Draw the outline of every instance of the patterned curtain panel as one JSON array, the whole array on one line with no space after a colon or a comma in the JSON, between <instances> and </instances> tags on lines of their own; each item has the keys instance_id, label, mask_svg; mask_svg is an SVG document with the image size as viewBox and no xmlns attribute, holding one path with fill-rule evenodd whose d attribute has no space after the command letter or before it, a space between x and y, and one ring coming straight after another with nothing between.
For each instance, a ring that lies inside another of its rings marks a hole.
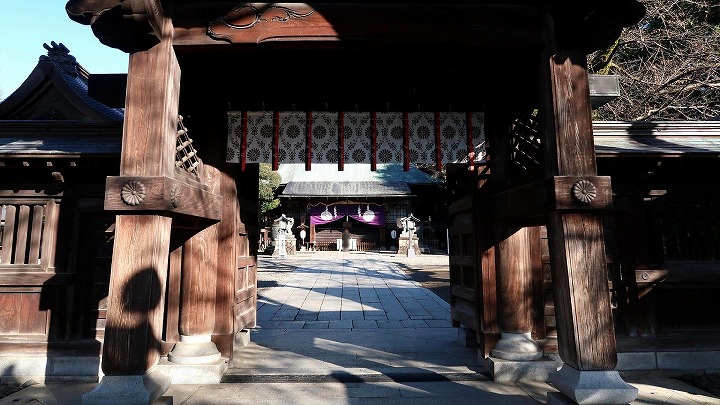
<instances>
[{"instance_id":1,"label":"patterned curtain panel","mask_svg":"<svg viewBox=\"0 0 720 405\"><path fill-rule=\"evenodd\" d=\"M468 153L466 144L467 140L466 123L466 113L441 113L439 126L441 133L441 144L442 160L443 164L462 161L463 159L467 160Z\"/></svg>"},{"instance_id":2,"label":"patterned curtain panel","mask_svg":"<svg viewBox=\"0 0 720 405\"><path fill-rule=\"evenodd\" d=\"M384 206L371 203L343 203L331 204L327 205L321 204L311 207L310 214L310 223L317 225L325 224L340 220L344 220L348 216L362 223L377 226L383 226L385 223L385 211Z\"/></svg>"},{"instance_id":3,"label":"patterned curtain panel","mask_svg":"<svg viewBox=\"0 0 720 405\"><path fill-rule=\"evenodd\" d=\"M338 163L339 158L338 151L338 114L327 112L314 112L312 124L312 154L313 159L312 163Z\"/></svg>"},{"instance_id":4,"label":"patterned curtain panel","mask_svg":"<svg viewBox=\"0 0 720 405\"><path fill-rule=\"evenodd\" d=\"M279 163L302 163L305 161L306 151L306 116L304 112L280 112L279 157Z\"/></svg>"},{"instance_id":5,"label":"patterned curtain panel","mask_svg":"<svg viewBox=\"0 0 720 405\"><path fill-rule=\"evenodd\" d=\"M432 112L414 112L408 114L410 162L414 164L434 164L437 153L436 131L440 131L440 149L442 164L468 161L468 130L472 131L472 146L475 152L475 160L481 160L485 157L484 113L470 113L471 121L470 125L466 122L468 114L461 112L445 112L438 114L440 122L436 122L436 114ZM244 139L247 163L271 163L274 131L273 124L273 112L247 112L246 134L243 140L242 114L238 112L228 112L228 123L227 161L237 163L242 161L242 144ZM372 163L372 147L371 143L372 121L370 112L346 112L344 120L344 163ZM404 163L404 133L402 113L398 112L376 113L377 163ZM305 162L307 143L307 124L305 112L280 112L279 163L301 163ZM312 163L337 163L339 159L338 112L312 112Z\"/></svg>"},{"instance_id":6,"label":"patterned curtain panel","mask_svg":"<svg viewBox=\"0 0 720 405\"><path fill-rule=\"evenodd\" d=\"M345 113L345 164L360 163L371 163L371 114L367 112L358 113L354 112Z\"/></svg>"},{"instance_id":7,"label":"patterned curtain panel","mask_svg":"<svg viewBox=\"0 0 720 405\"><path fill-rule=\"evenodd\" d=\"M436 149L435 140L435 135L434 114L431 112L416 112L414 113L409 113L410 137L410 163L427 164L431 164L435 162L435 153Z\"/></svg>"},{"instance_id":8,"label":"patterned curtain panel","mask_svg":"<svg viewBox=\"0 0 720 405\"><path fill-rule=\"evenodd\" d=\"M473 142L476 161L484 160L486 155L485 143L484 122L484 113L474 112L471 115L471 122L473 138Z\"/></svg>"},{"instance_id":9,"label":"patterned curtain panel","mask_svg":"<svg viewBox=\"0 0 720 405\"><path fill-rule=\"evenodd\" d=\"M377 137L377 163L403 163L404 159L404 153L403 149L404 139L404 132L402 118L402 114L398 112L392 113L376 113Z\"/></svg>"},{"instance_id":10,"label":"patterned curtain panel","mask_svg":"<svg viewBox=\"0 0 720 405\"><path fill-rule=\"evenodd\" d=\"M241 112L228 112L228 135L227 144L226 161L232 163L241 163L241 147L242 137Z\"/></svg>"}]
</instances>

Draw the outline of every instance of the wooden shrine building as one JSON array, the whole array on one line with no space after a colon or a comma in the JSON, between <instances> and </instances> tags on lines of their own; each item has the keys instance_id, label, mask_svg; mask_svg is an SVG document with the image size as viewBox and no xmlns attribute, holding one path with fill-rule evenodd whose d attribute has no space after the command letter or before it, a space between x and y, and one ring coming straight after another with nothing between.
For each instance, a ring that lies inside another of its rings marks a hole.
<instances>
[{"instance_id":1,"label":"wooden shrine building","mask_svg":"<svg viewBox=\"0 0 720 405\"><path fill-rule=\"evenodd\" d=\"M183 0L69 0L65 6L70 19L89 26L101 43L129 53L128 81L98 83L95 99L124 111L119 169L104 182L104 212L115 214L100 385L84 396L84 403L106 403L119 386L136 403L148 403L163 392L170 380L158 371L161 358L180 365L221 362L242 346L255 322L255 238L258 233L254 163L303 163L307 171L322 163L336 164L340 171L351 158L368 163L373 171L384 158L403 164L431 163L440 168L464 160L452 198L457 202L450 211L451 265L482 283L457 289L466 301L453 303L453 320L474 330L486 357L533 363L544 351L532 337L538 330L533 294L541 251L532 247L545 235L550 272L556 347L563 366L550 377L557 389L572 401L587 403L629 403L638 393L617 373L618 345L608 273L604 217L613 208L613 177L598 174L586 60L587 53L615 42L623 27L638 23L645 9L637 0L601 2L571 0L424 4L410 3L307 3L265 4ZM483 113L486 159L479 161L473 122ZM57 268L35 265L36 256L24 271L42 279ZM320 126L337 128L335 139L323 147ZM601 382L588 399L579 384L587 378ZM14 293L42 295L42 286ZM398 131L378 131L388 121ZM29 219L42 216L34 206ZM647 271L647 281L661 273ZM624 269L624 280L636 270Z\"/></svg>"},{"instance_id":2,"label":"wooden shrine building","mask_svg":"<svg viewBox=\"0 0 720 405\"><path fill-rule=\"evenodd\" d=\"M295 218L295 224L305 224L307 228L306 248L314 250L339 250L343 231L347 228L352 241L350 249L361 251L397 251L399 230L397 224L399 219L412 213L423 220L418 232L420 247L425 251L446 252L447 210L445 196L444 181L413 166L406 172L400 164L379 164L373 172L368 164L346 164L344 170L339 171L336 164L315 165L311 171L306 171L303 163L280 165L279 171L283 180L278 192L282 204L280 211ZM303 243L295 231L298 243Z\"/></svg>"}]
</instances>

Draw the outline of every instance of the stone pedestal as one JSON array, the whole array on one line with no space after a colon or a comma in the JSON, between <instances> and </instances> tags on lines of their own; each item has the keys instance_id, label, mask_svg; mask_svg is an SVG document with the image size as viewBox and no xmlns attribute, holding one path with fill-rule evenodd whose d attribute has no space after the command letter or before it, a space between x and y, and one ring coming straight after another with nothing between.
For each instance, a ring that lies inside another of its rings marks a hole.
<instances>
[{"instance_id":1,"label":"stone pedestal","mask_svg":"<svg viewBox=\"0 0 720 405\"><path fill-rule=\"evenodd\" d=\"M556 362L548 357L542 357L538 360L532 361L517 361L507 360L491 357L484 359L485 367L490 373L494 381L502 382L525 381L548 381L551 374L555 372L561 363Z\"/></svg>"},{"instance_id":2,"label":"stone pedestal","mask_svg":"<svg viewBox=\"0 0 720 405\"><path fill-rule=\"evenodd\" d=\"M594 404L613 405L628 404L636 399L638 395L638 389L626 383L615 370L586 371L578 370L564 363L559 370L549 376L550 383L559 391L571 400L578 404ZM548 404L563 404L565 399L559 395L548 396Z\"/></svg>"},{"instance_id":3,"label":"stone pedestal","mask_svg":"<svg viewBox=\"0 0 720 405\"><path fill-rule=\"evenodd\" d=\"M291 236L286 236L285 241L285 255L293 255L297 253L296 244L296 238ZM272 254L272 256L276 257L281 255L281 249L279 248L280 240L273 241L274 248Z\"/></svg>"},{"instance_id":4,"label":"stone pedestal","mask_svg":"<svg viewBox=\"0 0 720 405\"><path fill-rule=\"evenodd\" d=\"M182 364L209 364L214 363L221 359L221 354L218 350L216 345L211 340L211 336L207 335L185 336L180 334L180 342L176 343L173 349L168 355L168 360L173 363Z\"/></svg>"},{"instance_id":5,"label":"stone pedestal","mask_svg":"<svg viewBox=\"0 0 720 405\"><path fill-rule=\"evenodd\" d=\"M142 375L105 375L100 382L92 391L85 393L82 397L82 401L83 405L104 405L108 404L129 405L151 404L165 393L170 386L171 382L169 378L162 373L157 371L157 366Z\"/></svg>"},{"instance_id":6,"label":"stone pedestal","mask_svg":"<svg viewBox=\"0 0 720 405\"><path fill-rule=\"evenodd\" d=\"M409 246L411 246L409 237L406 235L401 235L398 240L398 255L408 255ZM417 237L413 237L412 244L413 250L415 255L420 255L419 240Z\"/></svg>"},{"instance_id":7,"label":"stone pedestal","mask_svg":"<svg viewBox=\"0 0 720 405\"><path fill-rule=\"evenodd\" d=\"M497 342L491 352L491 356L506 360L521 361L531 361L541 359L543 352L541 348L532 340L530 332L524 333L515 333L501 332L501 338Z\"/></svg>"}]
</instances>

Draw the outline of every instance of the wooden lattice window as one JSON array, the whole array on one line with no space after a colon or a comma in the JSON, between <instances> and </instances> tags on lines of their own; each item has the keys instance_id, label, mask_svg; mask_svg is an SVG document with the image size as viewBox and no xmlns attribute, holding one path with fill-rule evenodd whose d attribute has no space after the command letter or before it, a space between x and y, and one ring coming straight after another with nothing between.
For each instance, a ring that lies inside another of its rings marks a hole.
<instances>
[{"instance_id":1,"label":"wooden lattice window","mask_svg":"<svg viewBox=\"0 0 720 405\"><path fill-rule=\"evenodd\" d=\"M512 168L515 173L524 173L541 168L542 156L541 141L537 111L535 111L517 119L513 123L511 129L511 154L510 159L512 163Z\"/></svg>"},{"instance_id":2,"label":"wooden lattice window","mask_svg":"<svg viewBox=\"0 0 720 405\"><path fill-rule=\"evenodd\" d=\"M175 158L176 167L183 169L193 174L197 175L198 167L200 163L197 154L197 152L193 146L193 140L189 137L187 128L183 125L183 116L178 116L178 126L176 146L176 160Z\"/></svg>"},{"instance_id":3,"label":"wooden lattice window","mask_svg":"<svg viewBox=\"0 0 720 405\"><path fill-rule=\"evenodd\" d=\"M42 249L47 226L48 202L28 202L0 202L0 265L41 265L46 252Z\"/></svg>"}]
</instances>

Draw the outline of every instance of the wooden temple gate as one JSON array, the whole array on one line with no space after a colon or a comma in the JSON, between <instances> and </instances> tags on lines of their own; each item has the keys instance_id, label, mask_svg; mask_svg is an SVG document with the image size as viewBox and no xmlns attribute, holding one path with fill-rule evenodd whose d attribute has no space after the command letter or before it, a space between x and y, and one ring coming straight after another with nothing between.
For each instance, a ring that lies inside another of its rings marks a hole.
<instances>
[{"instance_id":1,"label":"wooden temple gate","mask_svg":"<svg viewBox=\"0 0 720 405\"><path fill-rule=\"evenodd\" d=\"M390 109L440 111L485 111L489 160L487 168L469 161L469 170L487 169L472 180L475 190L454 207L457 236L466 239L450 259L498 286L478 293L453 306L453 319L481 333L484 353L515 361L534 361L542 353L529 337L532 329L530 296L537 259L538 226L546 225L552 266L559 352L564 364L553 383L565 396L582 403L626 403L635 398L636 390L623 382L615 370L617 351L609 299L601 213L611 202L610 178L597 176L585 54L615 41L623 27L638 22L645 10L636 0L608 2L561 1L490 4L230 4L221 1L71 0L65 5L71 19L90 26L102 43L129 53L120 176L107 178L105 208L117 213L102 364L104 376L99 386L83 398L86 403L103 403L121 387L135 395L134 400L147 403L164 390L161 381L148 384L149 374L171 344L170 359L180 363L212 362L221 356L230 357L238 332L254 325L254 262L247 238L258 233L243 226L242 213L251 210L252 191L242 190L240 167L226 162L227 111L296 108L307 111L320 109L385 111ZM519 123L529 123L539 128L528 144L535 149L534 166L516 165L529 151L512 144ZM177 137L186 133L179 115L184 115L202 161L193 159L195 149L177 158L186 145ZM588 378L601 382L590 396L578 387ZM497 308L483 308L484 294L497 294ZM327 77L329 69L342 76L335 83ZM353 75L356 85L342 78L343 72ZM378 93L379 86L395 88L387 94ZM180 311L164 312L164 302Z\"/></svg>"}]
</instances>

